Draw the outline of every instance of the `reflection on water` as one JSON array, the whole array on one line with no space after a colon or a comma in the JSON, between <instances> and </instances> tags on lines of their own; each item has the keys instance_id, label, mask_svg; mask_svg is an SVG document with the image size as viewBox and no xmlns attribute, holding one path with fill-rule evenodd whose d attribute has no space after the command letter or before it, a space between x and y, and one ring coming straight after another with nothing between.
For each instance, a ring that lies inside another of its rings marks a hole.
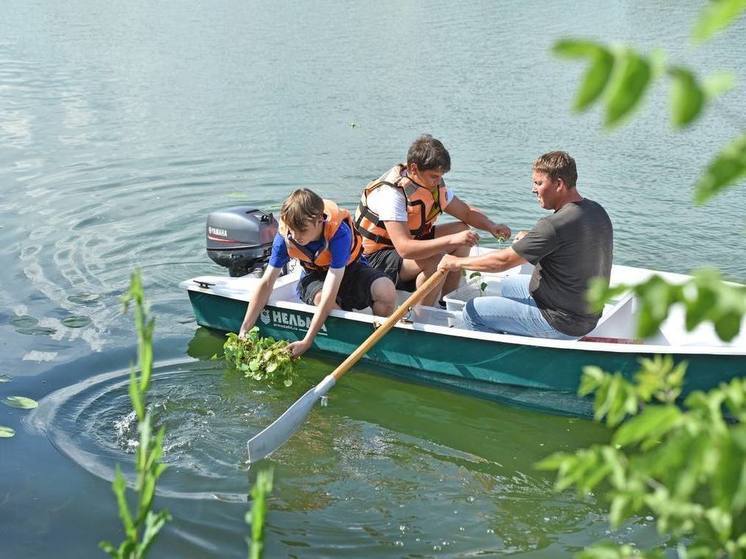
<instances>
[{"instance_id":1,"label":"reflection on water","mask_svg":"<svg viewBox=\"0 0 746 559\"><path fill-rule=\"evenodd\" d=\"M399 382L367 372L359 368L332 390L329 407L315 409L302 429L266 462L276 468L276 489L270 500L269 532L276 532L283 545L314 548L308 555L325 556L342 546L359 556L380 548L412 553L516 552L566 546L561 535L578 534L583 541L602 526L604 506L593 497L551 496L551 479L534 471L532 463L555 450L602 440L604 431L585 421L553 417L555 430L548 435L544 415L497 407L488 402ZM189 344L189 353L198 360L161 362L155 369L148 404L156 427L165 427L164 462L170 466L159 483L158 493L177 515L193 501L245 503L254 472L246 468L246 441L282 413L294 400L335 365L309 356L300 362L304 381L290 391L265 387L224 368L224 361L209 358L220 351L223 337L201 328ZM127 392L128 370L100 374L57 391L44 398L30 420L64 454L92 474L110 481L118 463L131 481L133 453L137 443L136 423ZM197 538L216 521L212 516L191 524L192 537Z\"/></svg>"}]
</instances>

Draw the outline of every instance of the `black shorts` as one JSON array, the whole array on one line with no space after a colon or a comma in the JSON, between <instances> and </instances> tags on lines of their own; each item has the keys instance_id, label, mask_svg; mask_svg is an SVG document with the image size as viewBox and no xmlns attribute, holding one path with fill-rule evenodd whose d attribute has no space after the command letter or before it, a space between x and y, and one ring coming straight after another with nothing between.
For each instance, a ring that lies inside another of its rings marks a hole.
<instances>
[{"instance_id":1,"label":"black shorts","mask_svg":"<svg viewBox=\"0 0 746 559\"><path fill-rule=\"evenodd\" d=\"M416 288L416 278L404 281L399 279L399 275L401 270L403 259L394 248L385 248L367 255L368 262L370 266L379 270L386 274L395 284L396 288L405 291L413 292ZM435 226L433 226L427 234L421 237L416 240L432 240L435 236Z\"/></svg>"},{"instance_id":2,"label":"black shorts","mask_svg":"<svg viewBox=\"0 0 746 559\"><path fill-rule=\"evenodd\" d=\"M346 266L343 278L337 295L336 302L343 310L350 310L363 309L372 305L371 287L374 281L382 277L386 277L386 274L359 261ZM299 281L298 292L300 298L305 304L314 305L315 295L321 291L326 277L326 272L313 271L303 275Z\"/></svg>"}]
</instances>

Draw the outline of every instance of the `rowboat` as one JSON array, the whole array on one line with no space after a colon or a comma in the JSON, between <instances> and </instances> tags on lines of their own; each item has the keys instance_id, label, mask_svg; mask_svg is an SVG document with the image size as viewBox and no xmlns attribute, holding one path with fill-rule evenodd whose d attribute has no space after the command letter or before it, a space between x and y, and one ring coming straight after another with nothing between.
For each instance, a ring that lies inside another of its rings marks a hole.
<instances>
[{"instance_id":1,"label":"rowboat","mask_svg":"<svg viewBox=\"0 0 746 559\"><path fill-rule=\"evenodd\" d=\"M638 304L633 292L623 294L606 305L596 328L579 340L552 340L496 333L478 332L464 328L461 309L470 298L500 293L500 283L508 276L531 273L533 267L526 264L503 272L469 279L468 270L460 287L445 297L446 309L416 305L364 358L376 370L415 381L428 383L516 405L562 414L586 416L592 412L591 402L577 395L583 366L594 365L631 378L638 369L640 358L669 355L677 362L688 362L684 393L711 388L734 377L746 376L746 319L738 337L727 343L720 340L710 325L702 325L689 332L685 328L683 310L675 308L655 335L641 341L634 338ZM253 274L240 277L202 276L183 281L181 285L188 293L198 324L218 331L235 332L239 330L250 297L259 278ZM292 341L303 339L315 308L300 302L295 291L301 269L294 269L279 278L257 324L262 335ZM359 311L333 310L315 339L312 350L345 358L356 349L383 320L366 309ZM673 283L685 282L689 276L614 264L611 274L611 285L639 283L656 274ZM474 248L481 254L494 249ZM409 294L401 292L400 302Z\"/></svg>"}]
</instances>

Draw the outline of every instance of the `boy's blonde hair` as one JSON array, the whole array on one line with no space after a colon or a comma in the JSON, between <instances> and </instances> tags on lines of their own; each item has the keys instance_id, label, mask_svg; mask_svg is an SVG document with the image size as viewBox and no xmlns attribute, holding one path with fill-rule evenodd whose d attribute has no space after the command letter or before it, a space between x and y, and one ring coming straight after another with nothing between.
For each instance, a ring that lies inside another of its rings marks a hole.
<instances>
[{"instance_id":1,"label":"boy's blonde hair","mask_svg":"<svg viewBox=\"0 0 746 559\"><path fill-rule=\"evenodd\" d=\"M308 189L303 188L296 190L284 201L280 210L280 219L291 229L297 231L304 231L313 220L322 218L324 210L324 203L322 198L312 191Z\"/></svg>"}]
</instances>

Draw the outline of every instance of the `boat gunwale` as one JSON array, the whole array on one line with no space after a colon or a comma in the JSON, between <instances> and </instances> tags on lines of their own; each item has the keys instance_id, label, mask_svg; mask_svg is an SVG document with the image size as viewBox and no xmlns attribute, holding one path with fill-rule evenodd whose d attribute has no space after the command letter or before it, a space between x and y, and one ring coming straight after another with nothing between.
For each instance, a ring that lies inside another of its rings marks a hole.
<instances>
[{"instance_id":1,"label":"boat gunwale","mask_svg":"<svg viewBox=\"0 0 746 559\"><path fill-rule=\"evenodd\" d=\"M727 346L704 346L664 345L637 343L615 343L591 341L546 339L507 334L484 332L460 328L440 326L419 322L400 322L394 325L394 329L419 331L456 338L477 339L482 341L524 346L588 352L605 352L625 354L659 354L664 355L669 354L681 356L692 355L746 356L746 348ZM209 283L210 278L222 280L229 279L221 276L199 276L182 282L178 285L186 290L239 301L248 302L249 293L245 291L235 297L215 292L208 287L201 287L198 282ZM330 316L356 322L374 324L381 321L381 317L370 314L339 309L335 309L330 312ZM315 307L304 303L278 299L272 300L271 295L266 307L297 311L313 314ZM295 281L292 273L279 279L273 291Z\"/></svg>"}]
</instances>

